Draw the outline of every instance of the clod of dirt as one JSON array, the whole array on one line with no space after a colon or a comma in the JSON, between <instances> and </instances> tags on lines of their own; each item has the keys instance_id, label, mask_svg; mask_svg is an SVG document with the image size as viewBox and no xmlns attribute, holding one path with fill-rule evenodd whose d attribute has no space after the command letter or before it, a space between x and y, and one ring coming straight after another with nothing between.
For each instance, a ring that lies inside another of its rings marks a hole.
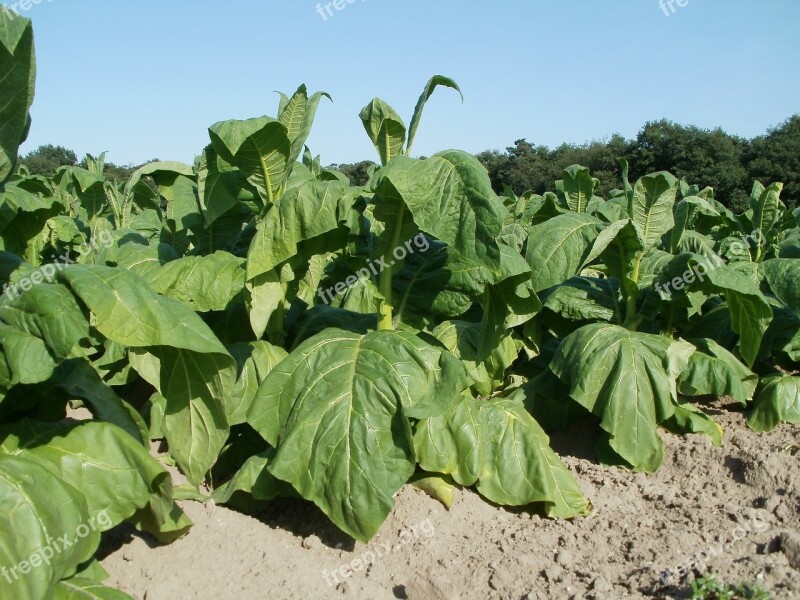
<instances>
[{"instance_id":1,"label":"clod of dirt","mask_svg":"<svg viewBox=\"0 0 800 600\"><path fill-rule=\"evenodd\" d=\"M796 570L800 570L800 534L793 531L782 532L780 539L781 548L791 566Z\"/></svg>"},{"instance_id":2,"label":"clod of dirt","mask_svg":"<svg viewBox=\"0 0 800 600\"><path fill-rule=\"evenodd\" d=\"M459 600L459 598L452 590L452 586L449 585L447 581L435 575L429 568L428 570L417 573L410 584L406 585L405 591L408 600L428 600L432 599L451 600Z\"/></svg>"}]
</instances>

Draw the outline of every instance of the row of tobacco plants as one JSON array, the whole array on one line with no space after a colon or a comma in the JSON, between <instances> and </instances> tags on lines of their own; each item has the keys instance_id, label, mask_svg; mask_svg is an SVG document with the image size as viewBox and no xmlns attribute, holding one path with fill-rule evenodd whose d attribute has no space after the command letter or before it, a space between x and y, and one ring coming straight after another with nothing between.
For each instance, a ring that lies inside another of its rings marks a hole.
<instances>
[{"instance_id":1,"label":"row of tobacco plants","mask_svg":"<svg viewBox=\"0 0 800 600\"><path fill-rule=\"evenodd\" d=\"M428 81L408 126L386 102L375 98L359 116L381 159L366 187L353 187L342 174L328 170L304 146L324 93L281 95L276 117L221 122L209 127L210 142L194 164L151 163L122 183L104 178L102 156L44 179L15 167L18 148L28 133L35 76L32 28L29 21L3 13L0 25L0 243L0 568L0 598L128 598L97 583L106 577L95 557L102 532L86 526L102 514L108 528L126 521L166 543L185 534L191 525L175 498L210 499L246 511L258 511L278 496L311 500L343 531L364 542L377 533L402 485L413 481L447 504L454 485L473 488L492 503L531 507L553 518L576 518L592 510L574 477L550 447L546 433L589 418L597 424L597 459L644 472L656 471L663 459L662 431L705 434L720 445L722 431L701 407L710 398L729 395L749 411L748 424L759 431L800 419L800 214L785 210L779 184L754 186L749 211L735 215L705 190L660 172L629 183L623 161L620 188L606 199L595 196L597 182L584 167L569 167L553 193L497 196L476 158L454 149L416 160L410 153L426 102L437 87L459 88L444 76ZM174 489L169 473L149 450L159 440L191 485ZM90 420L67 419L67 410L82 407L91 412Z\"/></svg>"}]
</instances>

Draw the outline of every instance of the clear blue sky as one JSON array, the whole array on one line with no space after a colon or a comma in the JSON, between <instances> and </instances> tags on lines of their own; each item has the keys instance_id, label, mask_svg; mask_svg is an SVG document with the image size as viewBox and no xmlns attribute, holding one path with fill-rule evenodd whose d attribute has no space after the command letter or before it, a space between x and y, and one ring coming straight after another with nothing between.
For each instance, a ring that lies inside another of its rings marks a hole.
<instances>
[{"instance_id":1,"label":"clear blue sky","mask_svg":"<svg viewBox=\"0 0 800 600\"><path fill-rule=\"evenodd\" d=\"M463 88L465 103L451 90L439 90L429 104L415 146L415 153L426 154L453 147L466 150L503 149L519 138L547 146L606 138L615 131L632 138L646 121L664 118L708 128L720 126L730 132L751 138L800 110L800 0L690 0L667 17L655 0L356 0L325 20L316 12L317 0L42 0L24 13L34 22L39 67L32 131L25 152L47 143L65 145L80 154L109 151L108 160L119 164L138 163L153 158L190 162L208 142L207 127L220 120L275 114L278 100L273 90L291 92L301 83L331 93L335 103L323 102L309 143L325 164L376 158L357 115L375 95L389 101L408 123L423 84L435 73L453 77Z\"/></svg>"}]
</instances>

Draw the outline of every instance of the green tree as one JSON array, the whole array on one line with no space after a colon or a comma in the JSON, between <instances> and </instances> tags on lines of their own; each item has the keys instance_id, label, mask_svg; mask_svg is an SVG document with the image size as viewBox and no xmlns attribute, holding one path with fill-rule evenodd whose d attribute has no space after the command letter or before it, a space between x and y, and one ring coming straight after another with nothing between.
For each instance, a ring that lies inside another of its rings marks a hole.
<instances>
[{"instance_id":1,"label":"green tree","mask_svg":"<svg viewBox=\"0 0 800 600\"><path fill-rule=\"evenodd\" d=\"M685 126L665 120L647 123L637 137L634 151L630 157L631 169L631 179L640 177L648 173L664 170L686 180L691 184L714 187L716 198L729 207L740 210L746 207L751 183L742 161L748 142L738 137L730 135L720 129L707 130L692 126Z\"/></svg>"},{"instance_id":2,"label":"green tree","mask_svg":"<svg viewBox=\"0 0 800 600\"><path fill-rule=\"evenodd\" d=\"M782 197L790 206L795 207L800 205L800 115L794 115L781 125L768 131L766 135L757 137L753 139L746 155L746 164L749 180L759 180L766 185L779 181L784 183L784 190Z\"/></svg>"},{"instance_id":3,"label":"green tree","mask_svg":"<svg viewBox=\"0 0 800 600\"><path fill-rule=\"evenodd\" d=\"M363 186L369 181L369 169L377 163L368 160L350 164L347 163L331 165L325 168L331 170L335 170L341 172L347 176L353 185L358 186Z\"/></svg>"},{"instance_id":4,"label":"green tree","mask_svg":"<svg viewBox=\"0 0 800 600\"><path fill-rule=\"evenodd\" d=\"M32 174L37 175L51 176L59 166L72 166L77 164L77 157L75 152L64 147L50 144L43 145L28 154L21 159L20 163L26 166Z\"/></svg>"}]
</instances>

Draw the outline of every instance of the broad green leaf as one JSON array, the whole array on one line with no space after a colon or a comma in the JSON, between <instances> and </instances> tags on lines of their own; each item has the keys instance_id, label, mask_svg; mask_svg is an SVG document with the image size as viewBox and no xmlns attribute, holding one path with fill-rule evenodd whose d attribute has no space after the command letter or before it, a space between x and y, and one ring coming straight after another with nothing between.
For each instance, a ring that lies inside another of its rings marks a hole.
<instances>
[{"instance_id":1,"label":"broad green leaf","mask_svg":"<svg viewBox=\"0 0 800 600\"><path fill-rule=\"evenodd\" d=\"M800 424L800 377L778 374L764 378L761 382L755 400L752 411L748 417L747 423L754 431L761 432L772 431L779 423Z\"/></svg>"},{"instance_id":2,"label":"broad green leaf","mask_svg":"<svg viewBox=\"0 0 800 600\"><path fill-rule=\"evenodd\" d=\"M671 261L666 270L670 273L680 274L677 286L674 278L669 289L662 287L667 298L678 293L684 293L688 290L704 292L708 294L721 294L726 298L732 329L740 335L739 351L747 366L751 367L757 358L764 335L773 317L772 309L753 278L738 271L730 265L718 264L702 256L691 254L682 254ZM719 336L702 335L720 341Z\"/></svg>"},{"instance_id":3,"label":"broad green leaf","mask_svg":"<svg viewBox=\"0 0 800 600\"><path fill-rule=\"evenodd\" d=\"M586 213L589 202L594 198L594 193L599 181L591 177L589 169L578 165L572 165L564 170L564 179L556 182L557 192L562 202L572 211L576 213Z\"/></svg>"},{"instance_id":4,"label":"broad green leaf","mask_svg":"<svg viewBox=\"0 0 800 600\"><path fill-rule=\"evenodd\" d=\"M208 129L214 149L224 160L238 168L246 176L248 180L260 193L265 204L278 201L279 193L285 181L290 163L291 145L286 125L267 116L243 121L229 121L217 123Z\"/></svg>"},{"instance_id":5,"label":"broad green leaf","mask_svg":"<svg viewBox=\"0 0 800 600\"><path fill-rule=\"evenodd\" d=\"M8 179L12 173L17 159L18 149L26 137L30 123L29 110L33 101L36 69L31 21L8 10L4 7L0 12L0 73L4 73L0 81L0 183Z\"/></svg>"},{"instance_id":6,"label":"broad green leaf","mask_svg":"<svg viewBox=\"0 0 800 600\"><path fill-rule=\"evenodd\" d=\"M675 406L675 412L671 417L662 423L662 426L673 433L681 435L692 434L703 434L710 438L714 446L719 447L723 444L723 430L711 417L704 413L692 404L681 404Z\"/></svg>"},{"instance_id":7,"label":"broad green leaf","mask_svg":"<svg viewBox=\"0 0 800 600\"><path fill-rule=\"evenodd\" d=\"M570 472L550 448L548 437L520 403L510 400L478 401L464 396L447 414L426 419L418 426L415 436L415 444L421 468L429 472L451 475L458 484L473 486L490 501L505 505L521 506L537 502L544 503L547 514L552 517L569 518L589 513L590 506Z\"/></svg>"},{"instance_id":8,"label":"broad green leaf","mask_svg":"<svg viewBox=\"0 0 800 600\"><path fill-rule=\"evenodd\" d=\"M575 321L611 321L620 314L619 291L618 283L612 279L599 279L584 277L572 277L562 284L555 287L544 297L543 303L544 307L567 319Z\"/></svg>"},{"instance_id":9,"label":"broad green leaf","mask_svg":"<svg viewBox=\"0 0 800 600\"><path fill-rule=\"evenodd\" d=\"M61 272L60 276L93 313L95 327L109 339L129 347L165 346L197 352L226 354L224 347L195 312L180 302L159 296L140 278L129 271L102 266L72 265Z\"/></svg>"},{"instance_id":10,"label":"broad green leaf","mask_svg":"<svg viewBox=\"0 0 800 600\"><path fill-rule=\"evenodd\" d=\"M250 294L249 309L248 313L251 328L257 338L261 339L267 330L271 319L285 299L285 289L279 273L275 270L258 275L247 283L247 288ZM281 329L284 323L280 323Z\"/></svg>"},{"instance_id":11,"label":"broad green leaf","mask_svg":"<svg viewBox=\"0 0 800 600\"><path fill-rule=\"evenodd\" d=\"M252 404L261 383L266 377L287 355L286 351L265 341L259 341L248 343L240 343L227 347L237 363L238 377L233 392L225 405L227 420L231 426L244 423L249 409Z\"/></svg>"},{"instance_id":12,"label":"broad green leaf","mask_svg":"<svg viewBox=\"0 0 800 600\"><path fill-rule=\"evenodd\" d=\"M472 278L487 283L494 283L500 270L500 252L496 239L501 230L506 211L501 200L494 194L487 171L472 155L458 151L446 151L423 161L400 157L379 172L376 188L377 194L376 218L386 223L391 216L396 219L403 214L402 210L394 209L383 214L382 203L401 204L410 214L419 230L447 244L456 258L474 271ZM389 231L394 233L394 221L390 221ZM412 233L401 237L401 241L411 237Z\"/></svg>"},{"instance_id":13,"label":"broad green leaf","mask_svg":"<svg viewBox=\"0 0 800 600\"><path fill-rule=\"evenodd\" d=\"M100 533L89 526L90 514L85 497L77 490L35 462L19 456L11 456L0 453L0 564L9 569L9 576L0 577L0 597L16 600L38 600L49 597L52 589L60 580L74 575L80 565L92 557L99 543ZM83 538L77 535L77 528L82 525L88 530Z\"/></svg>"},{"instance_id":14,"label":"broad green leaf","mask_svg":"<svg viewBox=\"0 0 800 600\"><path fill-rule=\"evenodd\" d=\"M309 97L305 85L301 85L284 106L282 102L278 120L286 126L288 137L291 143L291 152L289 163L293 163L298 159L309 136L317 109L322 97L326 97L332 101L331 96L325 92L318 92Z\"/></svg>"},{"instance_id":15,"label":"broad green leaf","mask_svg":"<svg viewBox=\"0 0 800 600\"><path fill-rule=\"evenodd\" d=\"M112 424L90 421L78 424L55 424L24 421L18 424L2 428L2 450L11 455L18 455L47 469L56 477L68 483L84 495L89 515L95 518L98 531L109 530L149 505L158 506L160 511L170 510L174 507L170 475L143 446L122 430Z\"/></svg>"},{"instance_id":16,"label":"broad green leaf","mask_svg":"<svg viewBox=\"0 0 800 600\"><path fill-rule=\"evenodd\" d=\"M247 276L248 281L274 269L297 253L299 243L337 231L348 219L348 214L355 199L349 192L349 186L338 182L309 182L291 190L285 194L278 205L271 208L259 223L257 231L248 251ZM335 245L331 244L330 250L338 249Z\"/></svg>"},{"instance_id":17,"label":"broad green leaf","mask_svg":"<svg viewBox=\"0 0 800 600\"><path fill-rule=\"evenodd\" d=\"M133 600L131 596L119 590L107 587L93 580L84 578L78 577L62 581L56 586L53 592L53 600Z\"/></svg>"},{"instance_id":18,"label":"broad green leaf","mask_svg":"<svg viewBox=\"0 0 800 600\"><path fill-rule=\"evenodd\" d=\"M79 347L82 341L88 339L90 332L89 325L73 295L65 286L40 283L31 287L16 299L4 304L0 302L0 320L19 330L44 341L53 358L61 360L71 356ZM32 276L26 281L30 284L35 280Z\"/></svg>"},{"instance_id":19,"label":"broad green leaf","mask_svg":"<svg viewBox=\"0 0 800 600\"><path fill-rule=\"evenodd\" d=\"M781 200L780 195L783 189L783 183L774 183L762 190L753 206L753 216L752 221L753 227L753 231L757 232L764 236L769 234L781 218L785 206ZM758 193L758 188L754 186L754 193ZM759 256L762 249L760 247Z\"/></svg>"},{"instance_id":20,"label":"broad green leaf","mask_svg":"<svg viewBox=\"0 0 800 600\"><path fill-rule=\"evenodd\" d=\"M252 508L257 509L262 503L270 501L280 496L285 496L291 489L286 483L274 477L267 468L275 453L274 449L270 449L260 454L251 456L229 481L215 490L212 497L217 504L227 504L239 508Z\"/></svg>"},{"instance_id":21,"label":"broad green leaf","mask_svg":"<svg viewBox=\"0 0 800 600\"><path fill-rule=\"evenodd\" d=\"M601 419L601 426L610 436L611 449L637 470L653 473L663 461L663 444L657 432L658 423L672 417L676 400L676 382L679 372L687 365L694 348L684 343L677 343L665 337L629 331L619 326L606 324L592 324L582 328L562 340L549 368L569 389L569 395L578 403Z\"/></svg>"},{"instance_id":22,"label":"broad green leaf","mask_svg":"<svg viewBox=\"0 0 800 600\"><path fill-rule=\"evenodd\" d=\"M337 526L358 540L367 541L375 534L393 506L393 496L414 472L415 459L408 417L421 418L443 413L467 385L462 366L450 354L427 345L411 333L400 331L380 331L361 335L335 329L328 329L302 344L273 370L263 382L249 413L248 422L277 450L268 470L277 478L291 483L301 495L319 506Z\"/></svg>"},{"instance_id":23,"label":"broad green leaf","mask_svg":"<svg viewBox=\"0 0 800 600\"><path fill-rule=\"evenodd\" d=\"M474 382L472 386L476 393L484 397L490 396L504 381L506 371L516 359L518 354L516 345L510 335L503 336L497 347L487 356L482 355L481 348L483 341L483 327L481 323L470 323L463 321L446 321L434 329L431 333L455 356L461 360Z\"/></svg>"},{"instance_id":24,"label":"broad green leaf","mask_svg":"<svg viewBox=\"0 0 800 600\"><path fill-rule=\"evenodd\" d=\"M646 248L657 245L660 241L662 236L674 226L673 209L678 189L678 179L666 172L660 172L641 178L636 182L630 204L629 212L633 221L641 231Z\"/></svg>"},{"instance_id":25,"label":"broad green leaf","mask_svg":"<svg viewBox=\"0 0 800 600\"><path fill-rule=\"evenodd\" d=\"M0 323L0 386L8 388L18 384L31 384L40 383L50 378L56 365L43 340L28 333Z\"/></svg>"},{"instance_id":26,"label":"broad green leaf","mask_svg":"<svg viewBox=\"0 0 800 600\"><path fill-rule=\"evenodd\" d=\"M233 391L236 379L236 363L228 353L200 353L172 347L150 348L147 353L137 350L133 354L146 362L134 360L134 367L166 400L166 410L162 427L170 448L170 453L192 484L196 486L200 484L217 459L228 437L230 429L226 413L226 405ZM153 370L158 372L158 380L153 380Z\"/></svg>"},{"instance_id":27,"label":"broad green leaf","mask_svg":"<svg viewBox=\"0 0 800 600\"><path fill-rule=\"evenodd\" d=\"M796 259L772 259L762 263L762 269L772 291L783 303L791 308L796 312L800 312L800 260Z\"/></svg>"},{"instance_id":28,"label":"broad green leaf","mask_svg":"<svg viewBox=\"0 0 800 600\"><path fill-rule=\"evenodd\" d=\"M400 116L386 103L376 97L370 104L363 108L359 116L370 139L378 152L381 164L385 166L394 158L402 155L406 138L406 128Z\"/></svg>"},{"instance_id":29,"label":"broad green leaf","mask_svg":"<svg viewBox=\"0 0 800 600\"><path fill-rule=\"evenodd\" d=\"M748 369L731 353L712 339L688 339L699 351L692 355L686 368L681 374L679 382L679 391L683 396L692 397L710 395L718 397L731 396L740 403L745 404L753 398L758 381L758 376Z\"/></svg>"},{"instance_id":30,"label":"broad green leaf","mask_svg":"<svg viewBox=\"0 0 800 600\"><path fill-rule=\"evenodd\" d=\"M533 273L533 287L537 293L559 284L579 274L592 249L594 243L603 227L601 221L589 215L574 213L568 213L529 228L526 259Z\"/></svg>"},{"instance_id":31,"label":"broad green leaf","mask_svg":"<svg viewBox=\"0 0 800 600\"><path fill-rule=\"evenodd\" d=\"M223 311L244 288L245 282L245 260L222 251L205 256L190 256L166 263L159 270L148 269L147 280L154 291L168 298L181 301L197 312ZM145 277L145 273L141 272L135 267L133 271Z\"/></svg>"},{"instance_id":32,"label":"broad green leaf","mask_svg":"<svg viewBox=\"0 0 800 600\"><path fill-rule=\"evenodd\" d=\"M457 83L453 80L444 76L436 75L428 81L416 105L409 129L406 155L410 156L412 148L421 119L424 108L433 93L438 86L447 87L456 90L460 95L463 103L463 95Z\"/></svg>"},{"instance_id":33,"label":"broad green leaf","mask_svg":"<svg viewBox=\"0 0 800 600\"><path fill-rule=\"evenodd\" d=\"M240 205L239 196L249 184L242 172L220 159L211 144L204 151L201 157L198 169L198 197L202 208L206 226L211 226L221 217L236 207Z\"/></svg>"}]
</instances>

